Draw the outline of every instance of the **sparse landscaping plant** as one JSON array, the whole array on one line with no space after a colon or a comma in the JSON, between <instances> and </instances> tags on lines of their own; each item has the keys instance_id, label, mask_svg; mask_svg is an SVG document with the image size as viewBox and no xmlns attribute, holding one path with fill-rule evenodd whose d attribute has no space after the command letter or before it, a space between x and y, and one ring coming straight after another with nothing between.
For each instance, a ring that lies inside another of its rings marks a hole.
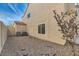
<instances>
[{"instance_id":1,"label":"sparse landscaping plant","mask_svg":"<svg viewBox=\"0 0 79 59\"><path fill-rule=\"evenodd\" d=\"M62 33L63 33L62 39L63 38L65 40L67 41L65 42L69 42L72 48L72 52L73 52L75 56L74 45L74 38L78 35L77 28L78 30L77 25L75 21L77 16L77 15L76 11L70 10L71 11L67 11L64 13L61 12L61 14L58 14L55 9L54 11L53 9L54 17L57 23L60 28L61 29L57 29Z\"/></svg>"}]
</instances>

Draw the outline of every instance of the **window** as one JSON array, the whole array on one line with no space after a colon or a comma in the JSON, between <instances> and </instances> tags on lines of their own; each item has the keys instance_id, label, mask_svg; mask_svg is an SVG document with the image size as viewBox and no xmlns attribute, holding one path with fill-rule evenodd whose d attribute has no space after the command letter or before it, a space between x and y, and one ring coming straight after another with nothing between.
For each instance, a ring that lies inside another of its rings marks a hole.
<instances>
[{"instance_id":1,"label":"window","mask_svg":"<svg viewBox=\"0 0 79 59\"><path fill-rule=\"evenodd\" d=\"M42 34L45 34L45 24L42 24Z\"/></svg>"},{"instance_id":2,"label":"window","mask_svg":"<svg viewBox=\"0 0 79 59\"><path fill-rule=\"evenodd\" d=\"M38 33L41 33L41 27L42 26L38 25Z\"/></svg>"},{"instance_id":3,"label":"window","mask_svg":"<svg viewBox=\"0 0 79 59\"><path fill-rule=\"evenodd\" d=\"M27 17L30 18L31 17L31 13L28 13Z\"/></svg>"},{"instance_id":4,"label":"window","mask_svg":"<svg viewBox=\"0 0 79 59\"><path fill-rule=\"evenodd\" d=\"M45 34L45 24L42 24L38 25L38 33L43 34Z\"/></svg>"}]
</instances>

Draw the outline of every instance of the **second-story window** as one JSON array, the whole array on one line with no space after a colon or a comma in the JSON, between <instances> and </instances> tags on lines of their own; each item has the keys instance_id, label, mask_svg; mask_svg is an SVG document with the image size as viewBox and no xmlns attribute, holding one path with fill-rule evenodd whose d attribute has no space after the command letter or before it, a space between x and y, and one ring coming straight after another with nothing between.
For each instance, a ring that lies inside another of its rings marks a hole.
<instances>
[{"instance_id":1,"label":"second-story window","mask_svg":"<svg viewBox=\"0 0 79 59\"><path fill-rule=\"evenodd\" d=\"M31 17L31 13L28 13L27 17L30 18Z\"/></svg>"}]
</instances>

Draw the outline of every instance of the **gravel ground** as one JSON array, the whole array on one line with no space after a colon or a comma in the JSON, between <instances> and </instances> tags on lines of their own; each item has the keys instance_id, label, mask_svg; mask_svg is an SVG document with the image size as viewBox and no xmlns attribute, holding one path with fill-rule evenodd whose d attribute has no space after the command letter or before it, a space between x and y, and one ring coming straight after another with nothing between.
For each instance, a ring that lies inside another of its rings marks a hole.
<instances>
[{"instance_id":1,"label":"gravel ground","mask_svg":"<svg viewBox=\"0 0 79 59\"><path fill-rule=\"evenodd\" d=\"M27 36L23 36L25 37L9 37L4 46L2 51L0 55L3 56L70 56L74 55L74 53L73 53L71 45L68 43L64 46L59 45L54 43L42 40ZM75 50L75 55L79 55L79 45L74 45Z\"/></svg>"}]
</instances>

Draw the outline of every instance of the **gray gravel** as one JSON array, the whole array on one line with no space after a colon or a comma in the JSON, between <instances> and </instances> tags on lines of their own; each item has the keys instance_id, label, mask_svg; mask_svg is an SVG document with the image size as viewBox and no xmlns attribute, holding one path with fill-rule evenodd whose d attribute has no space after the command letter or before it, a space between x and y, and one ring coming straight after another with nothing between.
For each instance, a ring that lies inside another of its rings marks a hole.
<instances>
[{"instance_id":1,"label":"gray gravel","mask_svg":"<svg viewBox=\"0 0 79 59\"><path fill-rule=\"evenodd\" d=\"M9 37L4 46L2 51L0 55L3 56L70 56L74 55L73 51L72 53L72 48L70 44L68 43L64 46L59 45L54 43L42 40L27 36L23 36L25 37ZM79 55L79 45L74 45L75 50L75 55Z\"/></svg>"}]
</instances>

